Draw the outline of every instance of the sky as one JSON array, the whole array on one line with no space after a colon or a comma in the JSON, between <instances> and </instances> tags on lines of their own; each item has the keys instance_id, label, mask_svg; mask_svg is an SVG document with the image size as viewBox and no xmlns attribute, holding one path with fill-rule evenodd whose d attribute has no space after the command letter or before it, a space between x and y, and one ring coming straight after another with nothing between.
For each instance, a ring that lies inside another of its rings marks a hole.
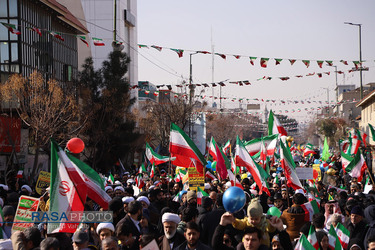
<instances>
[{"instance_id":1,"label":"sky","mask_svg":"<svg viewBox=\"0 0 375 250\"><path fill-rule=\"evenodd\" d=\"M213 45L215 53L227 54L226 60L216 55L212 60L212 55L198 54L192 56L192 65L193 83L208 83L228 80L222 90L221 97L273 100L304 100L327 101L327 88L329 101L335 100L335 68L328 66L324 63L322 68L318 67L317 60L332 60L337 69L346 73L338 75L338 85L347 84L354 84L359 87L359 72L350 73L347 71L354 67L353 61L359 61L359 27L343 24L349 22L362 24L362 59L366 61L363 66L369 67L369 71L363 73L363 85L375 81L375 8L375 0L325 0L303 1L299 0L267 1L238 0L234 1L214 0L191 0L187 1L165 0L160 1L150 0L137 1L138 9L137 18L138 44L163 46L162 52L152 48L138 48L138 77L140 81L149 81L156 85L167 84L174 86L189 78L189 53L196 51L211 51ZM289 115L300 121L313 118L310 107L323 106L319 103L288 105L276 101L267 103L267 108L283 114L287 109ZM195 91L203 96L220 96L219 87L199 88ZM222 102L223 108L238 107L238 103L227 100ZM228 83L243 80L251 81L251 85L241 86ZM267 68L261 68L260 57L270 58ZM179 58L177 53L167 48L184 49L184 56ZM308 69L301 60L312 60ZM257 57L253 66L249 61L250 56ZM265 76L272 77L272 80L256 80ZM275 65L275 58L282 58L280 65ZM288 59L297 59L293 66L289 63ZM278 77L291 77L286 81L281 81ZM264 109L264 102L252 101L248 103L261 103ZM344 65L340 60L348 61L348 66ZM233 55L241 55L240 59L236 59ZM321 78L317 77L317 73L323 73ZM322 72L331 72L330 76ZM314 72L314 76L305 76ZM302 78L294 77L301 74ZM214 65L214 70L212 75L212 65ZM175 86L173 91L179 90ZM296 112L292 113L293 108Z\"/></svg>"}]
</instances>

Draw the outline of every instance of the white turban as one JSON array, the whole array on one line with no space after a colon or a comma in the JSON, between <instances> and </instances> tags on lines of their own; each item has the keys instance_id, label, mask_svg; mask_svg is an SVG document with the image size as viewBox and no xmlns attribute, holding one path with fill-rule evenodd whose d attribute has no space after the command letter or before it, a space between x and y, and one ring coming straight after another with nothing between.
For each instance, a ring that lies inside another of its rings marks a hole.
<instances>
[{"instance_id":1,"label":"white turban","mask_svg":"<svg viewBox=\"0 0 375 250\"><path fill-rule=\"evenodd\" d=\"M9 188L8 186L4 184L0 184L0 188L1 186L6 192L7 190L8 192Z\"/></svg>"},{"instance_id":2,"label":"white turban","mask_svg":"<svg viewBox=\"0 0 375 250\"><path fill-rule=\"evenodd\" d=\"M113 192L113 188L110 186L106 186L105 188L105 192L109 191L107 190L112 190Z\"/></svg>"},{"instance_id":3,"label":"white turban","mask_svg":"<svg viewBox=\"0 0 375 250\"><path fill-rule=\"evenodd\" d=\"M108 223L109 222L105 223L101 223L97 226L96 231L98 235L102 229L108 229L113 232L115 231L114 225L112 223Z\"/></svg>"},{"instance_id":4,"label":"white turban","mask_svg":"<svg viewBox=\"0 0 375 250\"><path fill-rule=\"evenodd\" d=\"M211 185L209 183L205 183L204 185L204 189L211 189Z\"/></svg>"},{"instance_id":5,"label":"white turban","mask_svg":"<svg viewBox=\"0 0 375 250\"><path fill-rule=\"evenodd\" d=\"M122 190L120 191L125 192L124 188L122 186L118 186L116 187L115 187L114 191L118 190Z\"/></svg>"},{"instance_id":6,"label":"white turban","mask_svg":"<svg viewBox=\"0 0 375 250\"><path fill-rule=\"evenodd\" d=\"M29 194L29 196L32 192L32 188L31 190L30 186L26 185L22 185L24 186L21 186L21 191L24 187L26 189Z\"/></svg>"},{"instance_id":7,"label":"white turban","mask_svg":"<svg viewBox=\"0 0 375 250\"><path fill-rule=\"evenodd\" d=\"M168 213L164 213L162 217L162 223L167 222L173 222L177 224L180 222L180 218L177 214L166 212Z\"/></svg>"},{"instance_id":8,"label":"white turban","mask_svg":"<svg viewBox=\"0 0 375 250\"><path fill-rule=\"evenodd\" d=\"M140 202L142 201L145 202L149 207L150 203L150 202L148 198L144 196L141 196L137 198L137 201L141 201Z\"/></svg>"},{"instance_id":9,"label":"white turban","mask_svg":"<svg viewBox=\"0 0 375 250\"><path fill-rule=\"evenodd\" d=\"M135 200L134 199L134 198L130 196L127 196L122 198L122 202L127 204Z\"/></svg>"}]
</instances>

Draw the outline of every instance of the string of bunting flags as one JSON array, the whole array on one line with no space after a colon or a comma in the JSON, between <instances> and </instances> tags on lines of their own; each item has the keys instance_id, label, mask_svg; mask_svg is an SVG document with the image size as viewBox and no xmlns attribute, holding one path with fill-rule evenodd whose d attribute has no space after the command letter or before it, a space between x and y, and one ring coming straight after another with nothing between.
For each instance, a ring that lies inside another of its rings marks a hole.
<instances>
[{"instance_id":1,"label":"string of bunting flags","mask_svg":"<svg viewBox=\"0 0 375 250\"><path fill-rule=\"evenodd\" d=\"M328 66L333 66L333 64L337 60L316 60L296 59L278 58L274 58L255 56L241 55L235 54L213 53L225 60L229 57L233 57L236 59L240 59L243 57L250 59L250 64L254 66L256 61L259 57L260 66L266 69L269 61L274 60L276 65L280 65L282 61L289 61L290 65L294 65L295 62L300 61L308 68L312 62L316 62L321 69L326 62ZM212 54L211 52L203 50L195 51L194 50L178 49L153 45L138 44L138 48L154 48L160 52L164 49L169 50L176 52L179 58L183 57L183 52L189 52L205 54ZM362 63L367 61L363 60L361 61L352 61L356 69L362 67ZM341 60L337 61L345 65L349 65L350 60Z\"/></svg>"}]
</instances>

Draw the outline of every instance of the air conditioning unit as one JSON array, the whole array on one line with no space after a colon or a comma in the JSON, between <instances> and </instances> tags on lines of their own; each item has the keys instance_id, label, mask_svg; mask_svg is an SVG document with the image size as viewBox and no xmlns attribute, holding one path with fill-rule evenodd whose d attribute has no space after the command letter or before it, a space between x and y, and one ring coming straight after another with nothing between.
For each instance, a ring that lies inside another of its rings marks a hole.
<instances>
[{"instance_id":1,"label":"air conditioning unit","mask_svg":"<svg viewBox=\"0 0 375 250\"><path fill-rule=\"evenodd\" d=\"M126 24L132 27L135 27L136 25L136 19L134 15L129 12L131 11L124 9L124 19Z\"/></svg>"}]
</instances>

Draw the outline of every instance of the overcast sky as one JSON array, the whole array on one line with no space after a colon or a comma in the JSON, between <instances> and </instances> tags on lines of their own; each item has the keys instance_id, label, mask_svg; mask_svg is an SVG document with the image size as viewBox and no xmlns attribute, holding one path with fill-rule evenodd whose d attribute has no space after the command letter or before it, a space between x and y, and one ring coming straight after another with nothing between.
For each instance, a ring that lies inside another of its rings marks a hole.
<instances>
[{"instance_id":1,"label":"overcast sky","mask_svg":"<svg viewBox=\"0 0 375 250\"><path fill-rule=\"evenodd\" d=\"M216 53L235 55L241 55L240 60L228 55L225 60L218 56L214 56L214 74L212 78L212 56L203 54L192 55L194 83L206 83L228 80L232 81L249 80L253 85L242 87L230 84L222 88L222 96L233 98L250 98L288 100L327 100L327 87L329 91L329 100L335 100L335 79L334 68L323 64L323 68L318 67L316 60L333 60L338 69L346 73L338 76L338 84L354 84L359 87L359 72L347 73L355 65L351 62L359 59L359 30L357 26L345 25L343 22L362 23L362 56L370 70L363 73L363 85L375 81L375 14L375 0L325 0L303 1L299 0L263 1L238 0L234 1L214 0L191 0L187 1L165 0L160 1L148 0L139 0L138 5L138 43L166 47L160 52L155 49L139 48L139 80L149 81L155 84L180 84L183 78L187 80L189 76L189 53L202 50L211 51L211 43ZM318 104L288 106L267 104L268 109L283 110L302 109L319 106ZM260 57L271 58L266 69L260 66ZM165 48L185 49L184 56L178 59L177 53ZM249 62L249 56L258 57L253 67ZM310 68L306 68L301 60L311 60ZM284 59L280 65L275 65L274 57ZM301 120L306 116L306 112L301 112L295 117ZM212 95L212 88L205 88L205 95ZM256 80L264 76L274 77L272 80ZM225 101L224 107L234 106L231 101ZM292 67L287 59L298 59ZM214 89L214 96L219 96L219 87ZM286 81L282 81L277 77L291 77ZM340 60L347 60L349 65L345 66ZM322 78L317 77L316 73L323 73ZM315 76L305 76L310 73L315 73ZM322 72L333 72L328 76ZM300 74L303 78L295 78Z\"/></svg>"}]
</instances>

